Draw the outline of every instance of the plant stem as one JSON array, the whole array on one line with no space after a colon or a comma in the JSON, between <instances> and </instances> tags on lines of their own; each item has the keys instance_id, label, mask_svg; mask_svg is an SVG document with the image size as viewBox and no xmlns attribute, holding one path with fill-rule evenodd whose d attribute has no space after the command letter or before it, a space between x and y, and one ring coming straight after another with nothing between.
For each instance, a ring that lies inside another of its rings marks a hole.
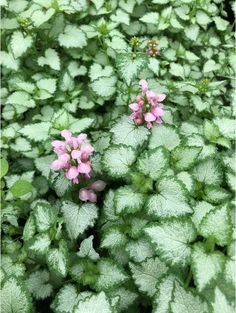
<instances>
[{"instance_id":1,"label":"plant stem","mask_svg":"<svg viewBox=\"0 0 236 313\"><path fill-rule=\"evenodd\" d=\"M190 269L186 280L184 286L185 284L186 289L188 287L192 278L192 273L191 269Z\"/></svg>"},{"instance_id":2,"label":"plant stem","mask_svg":"<svg viewBox=\"0 0 236 313\"><path fill-rule=\"evenodd\" d=\"M206 243L205 243L207 251L209 252L213 252L215 247L215 242L214 238L210 237L208 239L207 237Z\"/></svg>"}]
</instances>

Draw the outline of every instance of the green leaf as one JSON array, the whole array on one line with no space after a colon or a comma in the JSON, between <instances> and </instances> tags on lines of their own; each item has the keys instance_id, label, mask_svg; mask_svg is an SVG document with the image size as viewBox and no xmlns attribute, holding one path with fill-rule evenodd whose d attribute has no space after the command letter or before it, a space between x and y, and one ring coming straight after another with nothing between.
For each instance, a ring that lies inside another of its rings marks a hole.
<instances>
[{"instance_id":1,"label":"green leaf","mask_svg":"<svg viewBox=\"0 0 236 313\"><path fill-rule=\"evenodd\" d=\"M200 292L208 285L212 282L213 279L217 279L217 275L221 273L223 269L225 263L225 259L224 254L218 251L214 252L207 252L205 249L204 245L201 243L196 243L198 244L194 244L191 258L192 258L191 264L192 266L193 274L196 285Z\"/></svg>"},{"instance_id":2,"label":"green leaf","mask_svg":"<svg viewBox=\"0 0 236 313\"><path fill-rule=\"evenodd\" d=\"M36 225L39 232L43 232L48 230L53 226L57 219L57 210L48 203L46 201L42 201L38 200L34 207L34 213Z\"/></svg>"},{"instance_id":3,"label":"green leaf","mask_svg":"<svg viewBox=\"0 0 236 313\"><path fill-rule=\"evenodd\" d=\"M47 298L52 294L53 290L53 289L52 285L48 282L49 280L49 272L45 270L39 270L35 272L30 274L26 281L26 285L30 293L32 293L36 300L37 299L38 300Z\"/></svg>"},{"instance_id":4,"label":"green leaf","mask_svg":"<svg viewBox=\"0 0 236 313\"><path fill-rule=\"evenodd\" d=\"M192 176L187 172L186 171L182 171L177 174L177 179L183 183L185 187L188 191L191 194L194 190L196 186Z\"/></svg>"},{"instance_id":5,"label":"green leaf","mask_svg":"<svg viewBox=\"0 0 236 313\"><path fill-rule=\"evenodd\" d=\"M194 213L192 217L192 220L197 230L199 231L199 228L200 224L204 217L205 216L212 210L214 209L214 206L211 204L205 201L201 201L196 204L195 203L194 209Z\"/></svg>"},{"instance_id":6,"label":"green leaf","mask_svg":"<svg viewBox=\"0 0 236 313\"><path fill-rule=\"evenodd\" d=\"M198 156L201 151L201 149L200 147L188 146L182 146L182 145L177 147L172 151L171 156L173 160L175 168L180 171L187 170L192 167L195 162L196 161Z\"/></svg>"},{"instance_id":7,"label":"green leaf","mask_svg":"<svg viewBox=\"0 0 236 313\"><path fill-rule=\"evenodd\" d=\"M143 22L143 23L152 24L156 24L156 26L159 22L159 13L155 12L149 12L151 13L147 13L140 18L139 20Z\"/></svg>"},{"instance_id":8,"label":"green leaf","mask_svg":"<svg viewBox=\"0 0 236 313\"><path fill-rule=\"evenodd\" d=\"M70 123L69 127L70 131L76 134L78 134L90 127L93 124L94 120L95 119L91 118L85 117L86 118L77 119L71 123Z\"/></svg>"},{"instance_id":9,"label":"green leaf","mask_svg":"<svg viewBox=\"0 0 236 313\"><path fill-rule=\"evenodd\" d=\"M225 31L229 25L229 22L228 21L223 19L219 16L215 16L213 19L216 25L216 28L221 31Z\"/></svg>"},{"instance_id":10,"label":"green leaf","mask_svg":"<svg viewBox=\"0 0 236 313\"><path fill-rule=\"evenodd\" d=\"M116 76L112 76L110 77L102 77L92 82L91 85L92 90L98 95L102 97L110 97L115 93L116 89L116 84L117 80Z\"/></svg>"},{"instance_id":11,"label":"green leaf","mask_svg":"<svg viewBox=\"0 0 236 313\"><path fill-rule=\"evenodd\" d=\"M9 205L3 207L2 210L1 214L2 218L2 223L7 222L16 227L20 226L18 225L19 211L17 207L9 204ZM2 181L2 183L2 189L4 186Z\"/></svg>"},{"instance_id":12,"label":"green leaf","mask_svg":"<svg viewBox=\"0 0 236 313\"><path fill-rule=\"evenodd\" d=\"M214 204L219 204L226 201L231 198L231 193L224 189L219 187L220 186L207 186L204 190L204 194L203 199L210 202Z\"/></svg>"},{"instance_id":13,"label":"green leaf","mask_svg":"<svg viewBox=\"0 0 236 313\"><path fill-rule=\"evenodd\" d=\"M180 138L176 130L172 127L168 125L157 125L152 128L151 135L149 143L149 148L152 149L160 146L164 147L168 150L172 150L177 146L180 144Z\"/></svg>"},{"instance_id":14,"label":"green leaf","mask_svg":"<svg viewBox=\"0 0 236 313\"><path fill-rule=\"evenodd\" d=\"M226 205L225 205L210 211L210 212L205 215L201 222L199 226L199 232L202 236L206 238L210 237L213 238L218 245L223 246L229 244L231 238L232 228L230 213L230 208Z\"/></svg>"},{"instance_id":15,"label":"green leaf","mask_svg":"<svg viewBox=\"0 0 236 313\"><path fill-rule=\"evenodd\" d=\"M30 215L27 221L24 226L23 235L23 240L26 241L30 240L34 235L36 232L36 226L35 222L34 217L33 215Z\"/></svg>"},{"instance_id":16,"label":"green leaf","mask_svg":"<svg viewBox=\"0 0 236 313\"><path fill-rule=\"evenodd\" d=\"M113 227L113 228L107 230L101 242L101 247L104 248L113 249L115 248L124 246L126 242L126 235L122 233L120 229L118 228Z\"/></svg>"},{"instance_id":17,"label":"green leaf","mask_svg":"<svg viewBox=\"0 0 236 313\"><path fill-rule=\"evenodd\" d=\"M10 190L14 197L20 197L32 191L32 184L25 180L21 179L19 180L18 180L11 186Z\"/></svg>"},{"instance_id":18,"label":"green leaf","mask_svg":"<svg viewBox=\"0 0 236 313\"><path fill-rule=\"evenodd\" d=\"M218 126L220 132L223 136L232 140L235 138L235 129L236 131L235 121L234 119L230 119L225 117L219 118L221 117L218 117L214 119L214 123Z\"/></svg>"},{"instance_id":19,"label":"green leaf","mask_svg":"<svg viewBox=\"0 0 236 313\"><path fill-rule=\"evenodd\" d=\"M91 0L94 4L97 10L101 9L104 4L105 0Z\"/></svg>"},{"instance_id":20,"label":"green leaf","mask_svg":"<svg viewBox=\"0 0 236 313\"><path fill-rule=\"evenodd\" d=\"M216 142L216 141L220 136L219 128L211 121L205 120L204 125L204 135L206 139L212 142Z\"/></svg>"},{"instance_id":21,"label":"green leaf","mask_svg":"<svg viewBox=\"0 0 236 313\"><path fill-rule=\"evenodd\" d=\"M157 186L158 194L156 195L151 195L147 203L147 207L148 213L160 218L175 217L185 215L192 212L191 208L187 202L186 191L183 185L177 180L173 177L163 177L159 182Z\"/></svg>"},{"instance_id":22,"label":"green leaf","mask_svg":"<svg viewBox=\"0 0 236 313\"><path fill-rule=\"evenodd\" d=\"M64 173L62 172L58 173L54 172L50 174L52 175L51 176L50 179L52 183L53 187L53 188L58 196L61 197L66 193L71 186L72 185L70 181L66 178ZM45 171L48 170L48 164L45 164ZM50 171L50 166L49 169ZM54 157L55 159L55 156Z\"/></svg>"},{"instance_id":23,"label":"green leaf","mask_svg":"<svg viewBox=\"0 0 236 313\"><path fill-rule=\"evenodd\" d=\"M200 29L198 25L194 24L189 25L191 26L185 27L184 31L185 33L185 34L188 38L189 39L193 41L195 41L197 38L199 34L199 29Z\"/></svg>"},{"instance_id":24,"label":"green leaf","mask_svg":"<svg viewBox=\"0 0 236 313\"><path fill-rule=\"evenodd\" d=\"M105 151L102 162L104 167L109 174L110 176L118 178L120 177L124 177L129 171L131 166L134 162L136 158L135 152L133 148L123 145L111 146Z\"/></svg>"},{"instance_id":25,"label":"green leaf","mask_svg":"<svg viewBox=\"0 0 236 313\"><path fill-rule=\"evenodd\" d=\"M28 124L18 131L20 133L31 140L35 141L36 142L40 142L44 141L48 138L48 134L51 123L47 122L42 122L40 123ZM40 133L39 131L40 128Z\"/></svg>"},{"instance_id":26,"label":"green leaf","mask_svg":"<svg viewBox=\"0 0 236 313\"><path fill-rule=\"evenodd\" d=\"M27 140L24 138L18 137L15 141L15 143L13 144L11 144L11 148L15 151L20 152L30 152L28 151L32 150L31 145L28 140Z\"/></svg>"},{"instance_id":27,"label":"green leaf","mask_svg":"<svg viewBox=\"0 0 236 313\"><path fill-rule=\"evenodd\" d=\"M29 247L30 250L39 255L45 255L48 251L49 245L50 247L51 241L49 235L45 233L43 233L35 236L32 243Z\"/></svg>"},{"instance_id":28,"label":"green leaf","mask_svg":"<svg viewBox=\"0 0 236 313\"><path fill-rule=\"evenodd\" d=\"M146 228L145 233L150 237L151 241L155 246L161 258L171 265L185 266L190 263L191 249L189 243L195 240L197 234L194 226L191 220L186 219L184 220L173 219L173 220L163 222L159 225L154 225Z\"/></svg>"},{"instance_id":29,"label":"green leaf","mask_svg":"<svg viewBox=\"0 0 236 313\"><path fill-rule=\"evenodd\" d=\"M76 254L80 257L83 258L85 257L95 261L99 259L99 254L94 250L93 246L93 242L94 236L92 235L85 239L81 242L79 252Z\"/></svg>"},{"instance_id":30,"label":"green leaf","mask_svg":"<svg viewBox=\"0 0 236 313\"><path fill-rule=\"evenodd\" d=\"M139 240L133 241L129 241L127 245L126 246L126 250L129 254L130 258L134 261L138 263L143 261L148 258L152 257L154 255L154 251L151 245L147 239L145 238L140 238Z\"/></svg>"},{"instance_id":31,"label":"green leaf","mask_svg":"<svg viewBox=\"0 0 236 313\"><path fill-rule=\"evenodd\" d=\"M103 291L100 293L87 298L84 300L80 301L76 307L75 308L74 313L91 313L95 312L95 309L98 312L107 313L111 313L114 311L113 310L109 301L107 297Z\"/></svg>"},{"instance_id":32,"label":"green leaf","mask_svg":"<svg viewBox=\"0 0 236 313\"><path fill-rule=\"evenodd\" d=\"M49 178L50 170L51 163L54 161L55 157L55 155L53 154L51 155L50 155L38 158L34 161L36 167L38 171L40 171L43 176L48 179Z\"/></svg>"},{"instance_id":33,"label":"green leaf","mask_svg":"<svg viewBox=\"0 0 236 313\"><path fill-rule=\"evenodd\" d=\"M222 175L221 168L218 161L214 159L209 158L202 161L197 165L193 168L193 175L196 180L207 185L216 185L220 184L222 179Z\"/></svg>"},{"instance_id":34,"label":"green leaf","mask_svg":"<svg viewBox=\"0 0 236 313\"><path fill-rule=\"evenodd\" d=\"M5 52L7 51L0 51L0 63L7 68L11 70L17 71L19 67L19 60L15 59L13 55L10 53Z\"/></svg>"},{"instance_id":35,"label":"green leaf","mask_svg":"<svg viewBox=\"0 0 236 313\"><path fill-rule=\"evenodd\" d=\"M173 313L207 313L210 311L209 310L206 304L199 296L195 295L190 291L186 291L179 283L175 282L175 287L173 295L173 301L170 306Z\"/></svg>"},{"instance_id":36,"label":"green leaf","mask_svg":"<svg viewBox=\"0 0 236 313\"><path fill-rule=\"evenodd\" d=\"M53 307L55 308L55 312L60 313L69 313L74 312L74 309L77 304L79 300L81 300L78 294L76 287L73 285L64 285L66 286L62 287L56 296L56 297L53 303Z\"/></svg>"},{"instance_id":37,"label":"green leaf","mask_svg":"<svg viewBox=\"0 0 236 313\"><path fill-rule=\"evenodd\" d=\"M45 11L39 10L34 11L32 15L31 14L31 18L33 22L36 27L39 27L46 22L54 15L55 11L53 8L49 8L49 9Z\"/></svg>"},{"instance_id":38,"label":"green leaf","mask_svg":"<svg viewBox=\"0 0 236 313\"><path fill-rule=\"evenodd\" d=\"M65 242L60 242L59 249L57 248L50 249L47 254L47 259L49 267L52 271L59 275L59 276L66 277L68 268L68 254Z\"/></svg>"},{"instance_id":39,"label":"green leaf","mask_svg":"<svg viewBox=\"0 0 236 313\"><path fill-rule=\"evenodd\" d=\"M56 50L50 48L46 50L45 51L45 56L39 57L37 61L40 67L41 66L48 65L50 67L55 70L59 71L60 69L60 59Z\"/></svg>"},{"instance_id":40,"label":"green leaf","mask_svg":"<svg viewBox=\"0 0 236 313\"><path fill-rule=\"evenodd\" d=\"M208 73L213 71L217 69L216 64L214 60L209 60L204 64L203 71L204 73Z\"/></svg>"},{"instance_id":41,"label":"green leaf","mask_svg":"<svg viewBox=\"0 0 236 313\"><path fill-rule=\"evenodd\" d=\"M169 313L169 311L170 303L173 297L173 293L175 285L176 284L174 284L177 278L173 275L171 274L163 278L158 286L158 290L154 301L154 306L153 313Z\"/></svg>"},{"instance_id":42,"label":"green leaf","mask_svg":"<svg viewBox=\"0 0 236 313\"><path fill-rule=\"evenodd\" d=\"M196 19L197 23L201 26L204 26L210 23L211 21L211 20L207 14L202 10L198 10L196 14Z\"/></svg>"},{"instance_id":43,"label":"green leaf","mask_svg":"<svg viewBox=\"0 0 236 313\"><path fill-rule=\"evenodd\" d=\"M140 72L148 63L148 59L146 55L141 53L137 54L136 55L134 59L131 54L126 53L124 54L119 54L117 60L117 66L120 77L129 85L130 85L133 80L138 76Z\"/></svg>"},{"instance_id":44,"label":"green leaf","mask_svg":"<svg viewBox=\"0 0 236 313\"><path fill-rule=\"evenodd\" d=\"M31 300L28 293L26 289L20 281L13 277L11 277L2 285L1 298L1 306L2 312L7 313L31 313L33 310Z\"/></svg>"},{"instance_id":45,"label":"green leaf","mask_svg":"<svg viewBox=\"0 0 236 313\"><path fill-rule=\"evenodd\" d=\"M26 268L24 264L19 263L15 261L13 262L12 258L7 255L3 255L5 254L1 255L1 267L9 278L9 276L14 276L18 278L23 277L25 274Z\"/></svg>"},{"instance_id":46,"label":"green leaf","mask_svg":"<svg viewBox=\"0 0 236 313\"><path fill-rule=\"evenodd\" d=\"M93 63L91 67L90 68L89 72L89 76L91 80L92 81L93 81L101 77L111 77L113 73L113 67L109 65L102 67L102 65L97 63Z\"/></svg>"},{"instance_id":47,"label":"green leaf","mask_svg":"<svg viewBox=\"0 0 236 313\"><path fill-rule=\"evenodd\" d=\"M100 261L97 266L99 271L99 274L97 280L95 284L95 288L99 291L104 290L108 290L112 287L116 285L118 285L127 280L127 276L122 269L121 269L114 263L111 260L107 259L103 259L105 260L100 260Z\"/></svg>"},{"instance_id":48,"label":"green leaf","mask_svg":"<svg viewBox=\"0 0 236 313\"><path fill-rule=\"evenodd\" d=\"M180 77L183 79L185 79L185 71L183 66L177 63L171 63L170 65L170 69L169 71L173 76Z\"/></svg>"},{"instance_id":49,"label":"green leaf","mask_svg":"<svg viewBox=\"0 0 236 313\"><path fill-rule=\"evenodd\" d=\"M121 9L117 9L116 12L116 14L111 15L110 19L113 21L113 22L121 24L120 23L127 25L131 24L130 23L130 18L129 14L128 14L122 10Z\"/></svg>"},{"instance_id":50,"label":"green leaf","mask_svg":"<svg viewBox=\"0 0 236 313\"><path fill-rule=\"evenodd\" d=\"M103 206L103 211L102 211L104 216L107 222L108 221L115 221L119 219L119 216L116 215L115 208L114 200L115 196L115 193L111 188L106 195L105 198Z\"/></svg>"},{"instance_id":51,"label":"green leaf","mask_svg":"<svg viewBox=\"0 0 236 313\"><path fill-rule=\"evenodd\" d=\"M44 94L42 99L46 99L51 96L51 95L55 93L56 89L56 79L50 78L44 78L46 79L41 79L36 82L37 87L43 91L46 92L46 96L45 97Z\"/></svg>"},{"instance_id":52,"label":"green leaf","mask_svg":"<svg viewBox=\"0 0 236 313\"><path fill-rule=\"evenodd\" d=\"M132 291L131 291L126 287L118 287L113 290L111 290L107 292L110 298L117 297L117 295L120 299L119 304L119 308L120 310L125 312L126 309L126 313L129 308L135 301L138 297L138 295L136 292Z\"/></svg>"},{"instance_id":53,"label":"green leaf","mask_svg":"<svg viewBox=\"0 0 236 313\"><path fill-rule=\"evenodd\" d=\"M36 103L35 102L28 93L27 93L23 91L15 91L8 97L6 103L9 104L22 106L26 108L31 108L35 107Z\"/></svg>"},{"instance_id":54,"label":"green leaf","mask_svg":"<svg viewBox=\"0 0 236 313\"><path fill-rule=\"evenodd\" d=\"M116 210L117 214L131 214L141 210L144 204L145 199L143 194L134 191L131 187L126 186L124 187L120 187L116 192L114 201L115 199Z\"/></svg>"},{"instance_id":55,"label":"green leaf","mask_svg":"<svg viewBox=\"0 0 236 313\"><path fill-rule=\"evenodd\" d=\"M140 155L139 159L138 160L138 170L145 175L152 178L154 180L156 180L162 175L168 164L168 156L166 152L163 148L164 147L160 147L152 150L149 150Z\"/></svg>"},{"instance_id":56,"label":"green leaf","mask_svg":"<svg viewBox=\"0 0 236 313\"><path fill-rule=\"evenodd\" d=\"M9 169L9 165L6 159L0 159L0 176L1 178L5 176L7 173Z\"/></svg>"},{"instance_id":57,"label":"green leaf","mask_svg":"<svg viewBox=\"0 0 236 313\"><path fill-rule=\"evenodd\" d=\"M168 269L166 265L161 261L160 261L158 257L154 258L150 258L145 261L138 264L131 263L129 264L132 274L132 276L136 284L141 292L147 293L147 295L151 297L155 294L156 290L156 285L163 276L164 276Z\"/></svg>"},{"instance_id":58,"label":"green leaf","mask_svg":"<svg viewBox=\"0 0 236 313\"><path fill-rule=\"evenodd\" d=\"M12 35L10 43L13 54L15 58L18 58L27 51L28 48L32 45L33 41L32 37L29 35L25 36L19 31L15 31Z\"/></svg>"},{"instance_id":59,"label":"green leaf","mask_svg":"<svg viewBox=\"0 0 236 313\"><path fill-rule=\"evenodd\" d=\"M87 203L80 206L70 201L64 201L61 209L63 214L66 226L67 231L71 239L75 239L81 234L83 234L85 230L89 227L93 226L98 216L98 211L97 206L91 203Z\"/></svg>"},{"instance_id":60,"label":"green leaf","mask_svg":"<svg viewBox=\"0 0 236 313\"><path fill-rule=\"evenodd\" d=\"M118 123L113 126L110 131L113 133L113 142L116 144L123 144L134 147L135 148L143 144L145 140L146 140L149 133L148 129L143 126L137 126L131 119L126 116L123 116L118 122ZM150 147L153 148L155 147Z\"/></svg>"},{"instance_id":61,"label":"green leaf","mask_svg":"<svg viewBox=\"0 0 236 313\"><path fill-rule=\"evenodd\" d=\"M234 307L232 307L228 301L225 296L218 287L216 287L215 292L215 299L213 305L212 303L213 311L215 313L223 313L221 312L228 313L234 313L235 311Z\"/></svg>"},{"instance_id":62,"label":"green leaf","mask_svg":"<svg viewBox=\"0 0 236 313\"><path fill-rule=\"evenodd\" d=\"M83 31L78 28L74 25L67 25L64 30L64 32L59 35L58 40L60 45L66 48L82 48L87 45L87 40L85 35Z\"/></svg>"}]
</instances>

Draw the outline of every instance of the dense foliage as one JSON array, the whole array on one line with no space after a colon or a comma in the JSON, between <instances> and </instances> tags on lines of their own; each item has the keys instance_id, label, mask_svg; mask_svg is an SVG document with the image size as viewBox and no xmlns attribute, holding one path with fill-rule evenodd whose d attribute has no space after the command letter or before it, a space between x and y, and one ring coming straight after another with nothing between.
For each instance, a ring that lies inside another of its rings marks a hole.
<instances>
[{"instance_id":1,"label":"dense foliage","mask_svg":"<svg viewBox=\"0 0 236 313\"><path fill-rule=\"evenodd\" d=\"M1 0L2 16L2 131L1 189L2 199L2 254L1 265L2 295L2 312L7 313L53 312L58 313L149 313L234 313L235 256L233 223L234 193L234 121L233 94L234 76L233 65L235 60L233 31L230 22L235 8L227 1L213 0L43 0ZM103 180L107 187L97 194L97 203L80 201L79 189L87 187L85 182L74 184L66 178L63 171L50 171L50 166L56 158L51 142L60 139L61 131L66 129L76 136L85 131L94 150L91 161L94 180ZM129 106L139 93L139 79L147 80L151 90L165 94L163 124L147 128L145 123L139 125L128 116L132 113Z\"/></svg>"}]
</instances>

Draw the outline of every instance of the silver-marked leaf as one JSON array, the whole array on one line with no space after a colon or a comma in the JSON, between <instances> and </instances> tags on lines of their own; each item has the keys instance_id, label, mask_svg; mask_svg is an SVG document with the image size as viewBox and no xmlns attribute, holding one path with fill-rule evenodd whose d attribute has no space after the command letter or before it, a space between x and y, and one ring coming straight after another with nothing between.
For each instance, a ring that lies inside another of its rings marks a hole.
<instances>
[{"instance_id":1,"label":"silver-marked leaf","mask_svg":"<svg viewBox=\"0 0 236 313\"><path fill-rule=\"evenodd\" d=\"M168 163L168 156L165 150L161 147L151 150L149 150L141 155L139 156L138 163L138 167L139 171L149 177L150 177L154 180L155 180L161 176L161 175L167 167Z\"/></svg>"},{"instance_id":2,"label":"silver-marked leaf","mask_svg":"<svg viewBox=\"0 0 236 313\"><path fill-rule=\"evenodd\" d=\"M163 218L170 217L175 217L185 215L193 212L187 201L186 191L183 185L175 178L170 176L171 177L165 177L161 179L158 183L157 187L158 193L157 195L151 195L148 200L147 205L147 209L149 214L153 214L155 216Z\"/></svg>"},{"instance_id":3,"label":"silver-marked leaf","mask_svg":"<svg viewBox=\"0 0 236 313\"><path fill-rule=\"evenodd\" d=\"M116 210L117 214L123 214L134 213L142 209L145 199L143 194L134 191L131 187L126 186L124 187L120 187L116 192L115 196L115 200Z\"/></svg>"},{"instance_id":4,"label":"silver-marked leaf","mask_svg":"<svg viewBox=\"0 0 236 313\"><path fill-rule=\"evenodd\" d=\"M121 145L117 146L112 146L107 149L104 154L103 159L103 164L107 172L113 177L124 177L129 171L131 166L134 162L136 158L135 152L133 148L127 146Z\"/></svg>"},{"instance_id":5,"label":"silver-marked leaf","mask_svg":"<svg viewBox=\"0 0 236 313\"><path fill-rule=\"evenodd\" d=\"M160 261L158 257L154 258L150 258L145 261L138 264L131 263L129 264L132 274L132 276L134 280L140 291L147 293L149 296L153 296L155 294L156 290L156 285L160 279L164 276L168 269L164 262Z\"/></svg>"},{"instance_id":6,"label":"silver-marked leaf","mask_svg":"<svg viewBox=\"0 0 236 313\"><path fill-rule=\"evenodd\" d=\"M98 209L96 205L91 203L87 203L79 206L79 205L74 203L70 201L64 201L61 209L63 214L66 226L67 231L71 239L76 239L79 235L84 233L85 230L89 227L93 226L98 215Z\"/></svg>"},{"instance_id":7,"label":"silver-marked leaf","mask_svg":"<svg viewBox=\"0 0 236 313\"><path fill-rule=\"evenodd\" d=\"M149 148L153 149L160 146L164 146L167 150L172 150L177 146L180 144L180 139L179 135L176 130L172 127L168 125L157 125L152 128L149 144Z\"/></svg>"},{"instance_id":8,"label":"silver-marked leaf","mask_svg":"<svg viewBox=\"0 0 236 313\"><path fill-rule=\"evenodd\" d=\"M128 117L127 116L123 116L118 122L118 123L113 126L110 131L113 133L113 139L115 144L123 144L134 147L135 148L140 145L142 145L147 138L149 133L148 129L146 127L142 126L138 126Z\"/></svg>"},{"instance_id":9,"label":"silver-marked leaf","mask_svg":"<svg viewBox=\"0 0 236 313\"><path fill-rule=\"evenodd\" d=\"M166 221L159 225L155 225L148 227L146 227L145 232L148 235L152 242L156 247L157 251L160 255L161 258L171 265L185 266L190 263L191 249L189 243L195 240L197 234L194 226L190 219L183 220L173 219L174 220Z\"/></svg>"}]
</instances>

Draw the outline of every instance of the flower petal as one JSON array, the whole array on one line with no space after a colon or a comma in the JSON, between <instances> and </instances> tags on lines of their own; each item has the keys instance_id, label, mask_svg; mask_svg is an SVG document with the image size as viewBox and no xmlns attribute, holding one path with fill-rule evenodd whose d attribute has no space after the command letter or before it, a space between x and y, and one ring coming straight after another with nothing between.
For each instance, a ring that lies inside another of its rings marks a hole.
<instances>
[{"instance_id":1,"label":"flower petal","mask_svg":"<svg viewBox=\"0 0 236 313\"><path fill-rule=\"evenodd\" d=\"M149 113L146 113L144 117L145 119L145 121L150 122L157 120L156 119L156 118L151 112L147 112Z\"/></svg>"}]
</instances>

